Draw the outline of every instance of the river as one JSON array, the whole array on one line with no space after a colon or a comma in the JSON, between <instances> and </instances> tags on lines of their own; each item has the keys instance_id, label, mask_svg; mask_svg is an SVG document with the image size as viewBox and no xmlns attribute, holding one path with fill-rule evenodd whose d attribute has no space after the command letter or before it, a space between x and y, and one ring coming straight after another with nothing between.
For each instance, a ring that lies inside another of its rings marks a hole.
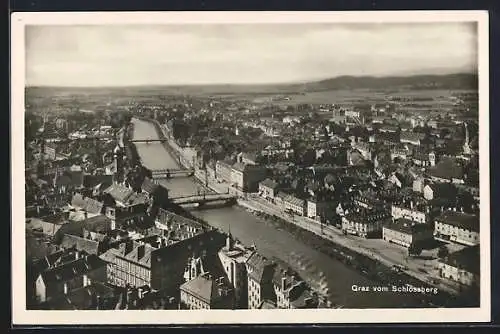
<instances>
[{"instance_id":1,"label":"river","mask_svg":"<svg viewBox=\"0 0 500 334\"><path fill-rule=\"evenodd\" d=\"M353 291L353 285L361 287L375 287L379 285L368 279L353 269L297 240L287 231L279 230L239 206L193 211L194 215L204 220L209 224L224 231L230 230L233 235L246 245L254 243L261 254L268 257L276 257L288 263L308 282L318 282L323 275L329 290L329 298L334 305L341 305L345 308L386 308L419 307L420 299L411 295L392 292ZM160 142L151 143L136 143L138 153L145 167L152 169L172 169L179 168L177 162L165 149ZM161 182L167 188L172 196L192 194L198 191L199 185L194 178L182 177L169 179ZM158 139L155 128L151 123L133 118L134 127L134 139Z\"/></svg>"}]
</instances>

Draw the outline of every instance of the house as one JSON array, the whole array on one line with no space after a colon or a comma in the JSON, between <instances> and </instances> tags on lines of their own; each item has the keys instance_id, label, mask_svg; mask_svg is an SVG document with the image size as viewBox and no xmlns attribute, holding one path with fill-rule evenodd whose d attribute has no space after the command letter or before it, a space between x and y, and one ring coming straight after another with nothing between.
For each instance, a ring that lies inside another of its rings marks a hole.
<instances>
[{"instance_id":1,"label":"house","mask_svg":"<svg viewBox=\"0 0 500 334\"><path fill-rule=\"evenodd\" d=\"M351 234L359 236L366 238L377 235L382 231L382 227L385 222L390 218L390 214L385 212L381 210L373 209L361 209L359 208L342 217L342 231L346 234Z\"/></svg>"},{"instance_id":2,"label":"house","mask_svg":"<svg viewBox=\"0 0 500 334\"><path fill-rule=\"evenodd\" d=\"M167 201L169 197L168 193L168 189L166 188L161 185L155 183L150 178L146 177L143 182L141 186L141 191L151 197L155 198L157 203L163 203Z\"/></svg>"},{"instance_id":3,"label":"house","mask_svg":"<svg viewBox=\"0 0 500 334\"><path fill-rule=\"evenodd\" d=\"M323 217L325 217L325 211L329 208L328 201L324 200L321 199L317 197L312 197L314 198L309 198L307 201L307 217L315 219Z\"/></svg>"},{"instance_id":4,"label":"house","mask_svg":"<svg viewBox=\"0 0 500 334\"><path fill-rule=\"evenodd\" d=\"M100 256L107 263L108 277L108 283L120 286L130 285L135 287L146 285L157 291L162 290L169 293L175 293L184 281L183 274L189 258L194 254L215 254L224 244L224 235L216 230L210 230L203 233L196 234L192 237L183 240L171 241L165 240L161 243L148 243L130 240L121 243L115 248L111 248Z\"/></svg>"},{"instance_id":5,"label":"house","mask_svg":"<svg viewBox=\"0 0 500 334\"><path fill-rule=\"evenodd\" d=\"M232 167L231 182L238 188L246 192L257 192L259 188L259 182L265 180L267 176L267 168L263 166L257 165L246 165L242 163L235 163Z\"/></svg>"},{"instance_id":6,"label":"house","mask_svg":"<svg viewBox=\"0 0 500 334\"><path fill-rule=\"evenodd\" d=\"M255 250L251 249L247 249L243 245L236 243L230 233L226 238L226 245L218 253L219 258L231 285L234 290L235 303L234 304L235 308L244 309L248 309L248 283L246 263Z\"/></svg>"},{"instance_id":7,"label":"house","mask_svg":"<svg viewBox=\"0 0 500 334\"><path fill-rule=\"evenodd\" d=\"M225 277L215 278L209 273L204 273L185 283L180 286L180 292L181 310L183 308L192 310L203 309L234 309L233 298L233 290L223 278Z\"/></svg>"},{"instance_id":8,"label":"house","mask_svg":"<svg viewBox=\"0 0 500 334\"><path fill-rule=\"evenodd\" d=\"M92 281L105 281L106 277L106 264L97 255L82 255L78 252L66 252L54 265L41 272L35 282L35 293L37 301L40 303L46 302L63 294L65 295L76 289L90 285Z\"/></svg>"},{"instance_id":9,"label":"house","mask_svg":"<svg viewBox=\"0 0 500 334\"><path fill-rule=\"evenodd\" d=\"M412 186L412 190L417 193L422 193L423 195L424 187L426 186L426 182L427 183L425 178L421 176L417 176L413 181Z\"/></svg>"},{"instance_id":10,"label":"house","mask_svg":"<svg viewBox=\"0 0 500 334\"><path fill-rule=\"evenodd\" d=\"M478 245L480 241L480 225L478 216L449 210L447 210L435 219L434 233L434 237L439 240L449 242L453 242L470 246Z\"/></svg>"},{"instance_id":11,"label":"house","mask_svg":"<svg viewBox=\"0 0 500 334\"><path fill-rule=\"evenodd\" d=\"M391 207L391 215L393 219L405 218L409 220L417 222L423 224L427 223L430 210L424 203L419 203L412 199L413 200L402 201L393 203Z\"/></svg>"},{"instance_id":12,"label":"house","mask_svg":"<svg viewBox=\"0 0 500 334\"><path fill-rule=\"evenodd\" d=\"M413 151L412 158L413 163L417 166L426 167L432 167L436 165L436 155L434 151L429 151L422 149L417 149Z\"/></svg>"},{"instance_id":13,"label":"house","mask_svg":"<svg viewBox=\"0 0 500 334\"><path fill-rule=\"evenodd\" d=\"M404 148L392 148L390 152L391 157L391 161L395 161L395 159L397 159L406 160L410 154L409 150L408 150Z\"/></svg>"},{"instance_id":14,"label":"house","mask_svg":"<svg viewBox=\"0 0 500 334\"><path fill-rule=\"evenodd\" d=\"M428 184L424 187L423 192L423 196L426 200L441 199L448 199L452 200L452 199L456 198L457 192L457 188L453 184L449 183L431 183L433 184Z\"/></svg>"},{"instance_id":15,"label":"house","mask_svg":"<svg viewBox=\"0 0 500 334\"><path fill-rule=\"evenodd\" d=\"M433 238L433 228L426 224L420 224L410 220L403 218L401 218L396 220L388 222L383 226L382 235L383 239L389 242L398 244L405 247L409 247L413 244L421 242L424 242Z\"/></svg>"},{"instance_id":16,"label":"house","mask_svg":"<svg viewBox=\"0 0 500 334\"><path fill-rule=\"evenodd\" d=\"M71 201L71 207L85 212L90 216L98 215L103 213L103 209L104 203L89 197L84 196L79 193L75 193Z\"/></svg>"},{"instance_id":17,"label":"house","mask_svg":"<svg viewBox=\"0 0 500 334\"><path fill-rule=\"evenodd\" d=\"M241 158L240 162L241 162L246 165L257 165L257 153L255 152L242 152L241 154Z\"/></svg>"},{"instance_id":18,"label":"house","mask_svg":"<svg viewBox=\"0 0 500 334\"><path fill-rule=\"evenodd\" d=\"M277 193L278 187L278 183L271 179L267 178L259 183L259 194L266 199L271 200L273 200Z\"/></svg>"},{"instance_id":19,"label":"house","mask_svg":"<svg viewBox=\"0 0 500 334\"><path fill-rule=\"evenodd\" d=\"M317 308L319 301L317 294L311 291L310 287L294 273L290 272L288 269L276 268L273 278L274 291L276 296L276 303L272 302L275 306L275 308L284 309L296 309Z\"/></svg>"},{"instance_id":20,"label":"house","mask_svg":"<svg viewBox=\"0 0 500 334\"><path fill-rule=\"evenodd\" d=\"M474 245L452 253L439 261L439 271L441 277L452 280L466 286L478 286L480 279L480 245Z\"/></svg>"},{"instance_id":21,"label":"house","mask_svg":"<svg viewBox=\"0 0 500 334\"><path fill-rule=\"evenodd\" d=\"M222 161L218 161L216 162L215 171L216 179L221 180L227 182L231 182L232 180L232 165L233 165L232 161L228 160L224 160Z\"/></svg>"},{"instance_id":22,"label":"house","mask_svg":"<svg viewBox=\"0 0 500 334\"><path fill-rule=\"evenodd\" d=\"M275 263L264 257L256 252L254 252L248 259L246 263L248 280L247 287L248 285L248 309L258 309L263 300L274 300L275 296L273 284L272 280L274 275Z\"/></svg>"},{"instance_id":23,"label":"house","mask_svg":"<svg viewBox=\"0 0 500 334\"><path fill-rule=\"evenodd\" d=\"M286 211L297 214L298 215L305 216L307 208L306 205L306 201L289 194L289 195L285 196L283 200L284 204L285 210Z\"/></svg>"},{"instance_id":24,"label":"house","mask_svg":"<svg viewBox=\"0 0 500 334\"><path fill-rule=\"evenodd\" d=\"M85 252L86 254L99 255L102 249L103 245L99 241L83 238L82 237L69 234L65 234L62 239L60 246L64 249L71 250L75 250L79 252Z\"/></svg>"},{"instance_id":25,"label":"house","mask_svg":"<svg viewBox=\"0 0 500 334\"><path fill-rule=\"evenodd\" d=\"M413 145L418 146L420 145L422 140L425 138L425 134L416 132L411 132L407 131L409 132L402 132L400 135L400 142L404 144L406 143L409 144Z\"/></svg>"},{"instance_id":26,"label":"house","mask_svg":"<svg viewBox=\"0 0 500 334\"><path fill-rule=\"evenodd\" d=\"M464 184L464 170L462 166L454 159L450 158L445 158L433 167L429 168L428 172L431 179L436 182L444 182L442 183L451 182L457 184Z\"/></svg>"}]
</instances>

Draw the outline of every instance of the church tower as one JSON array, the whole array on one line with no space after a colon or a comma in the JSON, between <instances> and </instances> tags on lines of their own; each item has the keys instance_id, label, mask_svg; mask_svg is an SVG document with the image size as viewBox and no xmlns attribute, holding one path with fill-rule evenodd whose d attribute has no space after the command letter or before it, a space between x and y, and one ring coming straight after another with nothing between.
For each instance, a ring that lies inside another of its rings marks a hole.
<instances>
[{"instance_id":1,"label":"church tower","mask_svg":"<svg viewBox=\"0 0 500 334\"><path fill-rule=\"evenodd\" d=\"M117 145L114 150L114 182L117 183L122 183L124 179L124 173L123 158L123 154L122 150L119 145Z\"/></svg>"},{"instance_id":2,"label":"church tower","mask_svg":"<svg viewBox=\"0 0 500 334\"><path fill-rule=\"evenodd\" d=\"M465 132L465 139L463 147L463 153L467 155L471 154L471 149L469 145L469 141L470 141L469 137L469 133L467 124L468 123L464 122Z\"/></svg>"}]
</instances>

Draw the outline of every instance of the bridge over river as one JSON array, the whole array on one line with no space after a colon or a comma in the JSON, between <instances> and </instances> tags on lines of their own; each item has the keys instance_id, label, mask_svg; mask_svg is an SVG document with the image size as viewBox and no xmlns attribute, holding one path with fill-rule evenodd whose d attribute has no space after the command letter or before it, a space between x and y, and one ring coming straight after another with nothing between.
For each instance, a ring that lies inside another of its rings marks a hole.
<instances>
[{"instance_id":1,"label":"bridge over river","mask_svg":"<svg viewBox=\"0 0 500 334\"><path fill-rule=\"evenodd\" d=\"M259 252L268 257L274 256L288 262L307 281L314 284L324 275L330 293L329 298L335 304L340 304L347 308L387 308L418 307L420 302L417 298L407 294L367 292L352 292L352 285L365 286L374 286L378 284L368 279L352 269L309 246L304 244L285 231L277 229L271 224L238 206L216 209L193 211L193 214L205 220L211 225L224 231L231 230L232 234L244 243L248 245L255 243ZM137 149L144 165L150 169L179 169L176 159L168 153L159 141L148 143L136 143ZM178 197L189 196L203 190L194 178L185 177L160 180L161 184L168 188L172 197ZM157 138L155 128L151 123L133 118L134 128L134 139Z\"/></svg>"}]
</instances>

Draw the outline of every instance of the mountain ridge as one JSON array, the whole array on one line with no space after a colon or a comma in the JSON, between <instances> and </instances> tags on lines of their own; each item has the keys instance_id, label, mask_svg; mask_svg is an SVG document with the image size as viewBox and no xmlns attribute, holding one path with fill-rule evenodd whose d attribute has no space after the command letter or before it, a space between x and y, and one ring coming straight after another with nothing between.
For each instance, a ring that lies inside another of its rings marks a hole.
<instances>
[{"instance_id":1,"label":"mountain ridge","mask_svg":"<svg viewBox=\"0 0 500 334\"><path fill-rule=\"evenodd\" d=\"M478 89L478 75L475 73L455 73L453 74L424 74L389 76L369 76L343 75L319 80L303 81L305 82L250 84L204 84L182 85L147 85L125 86L81 87L76 86L72 87L56 86L27 86L25 90L40 89L77 90L92 90L107 89L111 90L134 89L181 89L192 90L197 88L207 90L211 88L216 91L223 89L236 89L238 92L247 88L252 91L256 89L266 89L273 88L277 90L289 90L303 92L307 92L348 89L382 89L402 87L421 89Z\"/></svg>"}]
</instances>

